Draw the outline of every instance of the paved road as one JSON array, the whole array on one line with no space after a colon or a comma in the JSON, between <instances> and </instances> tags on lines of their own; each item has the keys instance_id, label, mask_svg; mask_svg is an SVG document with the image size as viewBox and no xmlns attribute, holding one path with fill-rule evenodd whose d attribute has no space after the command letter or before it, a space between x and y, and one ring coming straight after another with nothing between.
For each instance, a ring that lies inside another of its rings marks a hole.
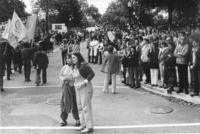
<instances>
[{"instance_id":1,"label":"paved road","mask_svg":"<svg viewBox=\"0 0 200 134\"><path fill-rule=\"evenodd\" d=\"M93 81L94 89L93 106L95 129L94 134L122 134L145 133L182 132L200 132L200 108L192 108L171 102L160 96L155 95L142 91L129 88L120 83L120 77L117 78L117 94L106 94L102 93L102 88L104 76L100 71L100 65L91 65L96 74L95 78ZM1 113L0 124L0 134L53 134L79 134L76 127L73 126L75 122L71 116L69 116L67 127L59 127L60 117L59 118L60 111L60 107L59 103L61 95L61 90L60 86L61 84L58 78L58 74L61 67L61 58L60 51L56 51L55 53L49 55L50 61L48 72L48 83L39 87L35 87L34 81L35 71L32 69L32 82L25 84L23 75L16 73L11 77L12 81L5 81L6 92L0 94L0 108ZM152 107L153 108L157 106L166 106L172 108L173 112L166 114L155 114L150 112ZM86 57L87 53L85 43L82 43L81 53Z\"/></svg>"}]
</instances>

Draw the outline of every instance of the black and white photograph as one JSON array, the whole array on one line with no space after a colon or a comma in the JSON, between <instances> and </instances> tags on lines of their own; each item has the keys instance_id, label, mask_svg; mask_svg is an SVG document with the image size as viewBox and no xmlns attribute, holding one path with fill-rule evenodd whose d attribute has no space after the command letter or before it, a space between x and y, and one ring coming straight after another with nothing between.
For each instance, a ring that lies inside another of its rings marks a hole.
<instances>
[{"instance_id":1,"label":"black and white photograph","mask_svg":"<svg viewBox=\"0 0 200 134\"><path fill-rule=\"evenodd\" d=\"M0 134L141 134L150 133L154 134L173 133L185 134L200 133L200 0L0 0L0 123Z\"/></svg>"}]
</instances>

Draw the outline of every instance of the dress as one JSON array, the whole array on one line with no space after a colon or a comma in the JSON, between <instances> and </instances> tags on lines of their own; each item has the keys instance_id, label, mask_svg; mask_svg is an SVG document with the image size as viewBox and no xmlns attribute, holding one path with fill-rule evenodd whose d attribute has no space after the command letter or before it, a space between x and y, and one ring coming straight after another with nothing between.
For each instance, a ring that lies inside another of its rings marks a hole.
<instances>
[{"instance_id":1,"label":"dress","mask_svg":"<svg viewBox=\"0 0 200 134\"><path fill-rule=\"evenodd\" d=\"M75 90L73 77L72 75L73 71L71 66L66 65L64 66L63 67L60 72L60 79L63 81L62 86L62 90L61 107L61 117L65 122L66 118L67 120L68 114L69 113L72 111L73 116L75 120L79 120L78 111L76 101L76 95Z\"/></svg>"}]
</instances>

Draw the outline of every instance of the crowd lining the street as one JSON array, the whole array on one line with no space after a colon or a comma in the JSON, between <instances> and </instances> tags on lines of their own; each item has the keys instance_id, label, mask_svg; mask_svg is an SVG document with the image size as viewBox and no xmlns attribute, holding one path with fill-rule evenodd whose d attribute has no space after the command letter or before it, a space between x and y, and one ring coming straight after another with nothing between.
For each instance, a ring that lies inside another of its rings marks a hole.
<instances>
[{"instance_id":1,"label":"crowd lining the street","mask_svg":"<svg viewBox=\"0 0 200 134\"><path fill-rule=\"evenodd\" d=\"M53 46L57 45L60 47L63 66L60 72L59 77L62 82L61 115L61 126L67 125L68 114L72 111L77 126L81 125L80 130L84 133L93 132L93 120L91 99L93 94L93 87L91 81L94 78L95 74L89 64L101 64L101 72L105 73L104 85L101 90L105 93L109 93L109 85L112 84L111 93L115 94L117 92L116 88L116 78L119 73L123 79L122 82L132 88L139 88L142 82L149 85L166 89L169 94L175 91L174 87L178 87L177 93L182 93L189 94L191 91L191 96L199 96L200 60L200 33L191 33L184 31L160 30L149 27L146 28L140 28L129 31L123 31L117 28L101 29L91 32L84 31L83 34L65 33L54 33L48 36L38 37L35 38L35 43L20 42L18 46L14 48L5 40L1 41L0 50L0 87L3 92L3 77L5 74L5 65L7 72L7 80L11 80L10 76L12 72L11 69L11 65L13 65L14 70L22 74L22 66L24 66L24 70L25 82L30 82L31 65L33 65L36 70L36 78L35 83L38 87L42 81L45 85L47 82L47 70L49 62L48 53L53 52ZM87 40L88 64L80 53L80 41ZM42 70L42 80L41 82L40 74Z\"/></svg>"}]
</instances>

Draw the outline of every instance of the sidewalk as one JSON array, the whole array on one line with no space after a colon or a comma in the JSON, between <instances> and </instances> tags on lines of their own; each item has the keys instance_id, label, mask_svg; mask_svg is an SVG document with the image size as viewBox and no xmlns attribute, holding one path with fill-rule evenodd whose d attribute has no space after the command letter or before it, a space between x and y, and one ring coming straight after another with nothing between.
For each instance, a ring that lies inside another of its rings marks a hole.
<instances>
[{"instance_id":1,"label":"sidewalk","mask_svg":"<svg viewBox=\"0 0 200 134\"><path fill-rule=\"evenodd\" d=\"M191 103L196 104L200 104L200 96L191 97L190 94L187 95L183 93L177 94L175 91L170 94L167 93L167 89L165 89L157 87L152 87L152 86L147 84L141 83L141 88L142 88L150 92L161 95L162 96L170 97L178 99ZM175 89L176 91L176 88Z\"/></svg>"}]
</instances>

